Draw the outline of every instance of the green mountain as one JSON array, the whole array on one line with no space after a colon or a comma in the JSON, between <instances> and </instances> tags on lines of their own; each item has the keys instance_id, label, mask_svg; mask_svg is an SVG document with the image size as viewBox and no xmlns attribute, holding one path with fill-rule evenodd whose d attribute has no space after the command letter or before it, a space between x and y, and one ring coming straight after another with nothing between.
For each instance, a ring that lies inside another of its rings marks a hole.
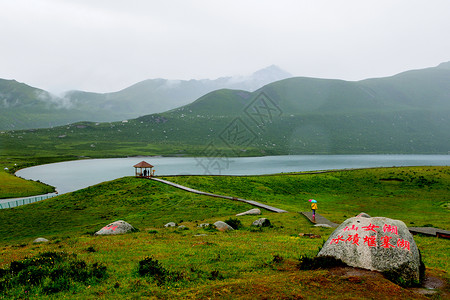
<instances>
[{"instance_id":1,"label":"green mountain","mask_svg":"<svg viewBox=\"0 0 450 300\"><path fill-rule=\"evenodd\" d=\"M14 80L8 80L0 79L0 129L3 130L50 127L76 122L82 120L96 120L98 115L97 111L93 110L82 109L73 105L68 99L55 96L43 90L29 86L23 83L20 83ZM100 120L106 121L108 119L100 118Z\"/></svg>"},{"instance_id":2,"label":"green mountain","mask_svg":"<svg viewBox=\"0 0 450 300\"><path fill-rule=\"evenodd\" d=\"M252 91L274 81L290 77L291 75L275 66L271 66L246 77L224 77L213 80L181 80L151 79L143 81L117 92L103 94L80 91L70 91L61 96L56 96L42 90L11 80L0 80L0 130L39 128L61 125L82 121L105 122L117 121L165 111L190 103L199 97L209 92L222 88L230 88L243 89Z\"/></svg>"},{"instance_id":3,"label":"green mountain","mask_svg":"<svg viewBox=\"0 0 450 300\"><path fill-rule=\"evenodd\" d=\"M7 132L0 135L6 153L25 153L37 155L51 155L56 153L62 155L108 156L127 155L196 155L224 157L230 155L309 154L388 153L448 153L450 149L450 74L449 62L437 67L406 72L387 78L371 79L355 82L297 77L271 83L253 92L240 90L222 89L208 93L190 104L163 113L148 115L122 122L108 123L81 123L45 130Z\"/></svg>"},{"instance_id":4,"label":"green mountain","mask_svg":"<svg viewBox=\"0 0 450 300\"><path fill-rule=\"evenodd\" d=\"M387 78L371 79L355 82L336 80L305 78L292 78L274 82L252 93L240 91L221 90L208 94L189 105L171 112L167 118L177 118L180 112L191 118L214 120L214 123L223 123L215 131L215 143L220 146L225 145L236 153L243 153L246 147L254 148L263 153L290 154L315 153L448 153L450 146L450 63L444 63L437 67L406 72ZM213 136L210 124L210 132L193 132L191 127L189 136Z\"/></svg>"}]
</instances>

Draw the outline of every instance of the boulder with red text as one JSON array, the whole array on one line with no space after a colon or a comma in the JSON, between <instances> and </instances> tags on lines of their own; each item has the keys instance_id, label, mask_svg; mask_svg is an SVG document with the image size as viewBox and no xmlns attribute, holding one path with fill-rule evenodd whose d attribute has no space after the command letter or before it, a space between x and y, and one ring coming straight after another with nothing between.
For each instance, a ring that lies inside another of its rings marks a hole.
<instances>
[{"instance_id":1,"label":"boulder with red text","mask_svg":"<svg viewBox=\"0 0 450 300\"><path fill-rule=\"evenodd\" d=\"M109 224L104 227L100 230L95 233L95 235L112 235L129 233L138 231L138 230L128 223L122 220L120 220Z\"/></svg>"},{"instance_id":2,"label":"boulder with red text","mask_svg":"<svg viewBox=\"0 0 450 300\"><path fill-rule=\"evenodd\" d=\"M421 259L421 256L413 237L406 226L402 221L381 217L374 217L370 218L357 216L346 220L332 233L317 256L330 256L341 260L348 265L354 267L383 272L389 279L406 286L410 286L418 284L422 282L425 268Z\"/></svg>"}]
</instances>

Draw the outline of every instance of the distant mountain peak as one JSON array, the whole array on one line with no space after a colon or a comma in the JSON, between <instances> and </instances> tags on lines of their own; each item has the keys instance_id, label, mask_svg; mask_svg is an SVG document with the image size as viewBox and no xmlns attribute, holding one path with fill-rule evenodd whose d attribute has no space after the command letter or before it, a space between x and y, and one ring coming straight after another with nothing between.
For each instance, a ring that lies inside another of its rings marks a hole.
<instances>
[{"instance_id":1,"label":"distant mountain peak","mask_svg":"<svg viewBox=\"0 0 450 300\"><path fill-rule=\"evenodd\" d=\"M277 78L274 80L279 80L288 78L293 77L290 73L282 69L276 65L271 65L267 67L259 70L253 73L252 77L270 78L268 77Z\"/></svg>"},{"instance_id":2,"label":"distant mountain peak","mask_svg":"<svg viewBox=\"0 0 450 300\"><path fill-rule=\"evenodd\" d=\"M440 68L446 69L450 69L450 61L446 62L444 62L439 64L437 67Z\"/></svg>"}]
</instances>

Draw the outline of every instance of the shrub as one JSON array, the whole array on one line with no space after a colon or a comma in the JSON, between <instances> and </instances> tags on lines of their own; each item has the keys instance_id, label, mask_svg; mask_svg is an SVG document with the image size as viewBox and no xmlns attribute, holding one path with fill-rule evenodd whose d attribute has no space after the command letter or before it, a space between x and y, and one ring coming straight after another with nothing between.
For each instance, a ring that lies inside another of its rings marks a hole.
<instances>
[{"instance_id":1,"label":"shrub","mask_svg":"<svg viewBox=\"0 0 450 300\"><path fill-rule=\"evenodd\" d=\"M274 256L273 254L273 258L272 262L275 263L280 263L284 261L284 259L281 255L275 254Z\"/></svg>"},{"instance_id":2,"label":"shrub","mask_svg":"<svg viewBox=\"0 0 450 300\"><path fill-rule=\"evenodd\" d=\"M139 262L138 272L140 276L163 277L165 277L167 271L159 262L159 261L151 257L145 257L143 260L139 261Z\"/></svg>"},{"instance_id":3,"label":"shrub","mask_svg":"<svg viewBox=\"0 0 450 300\"><path fill-rule=\"evenodd\" d=\"M93 246L89 246L86 250L88 252L93 253L97 252Z\"/></svg>"},{"instance_id":4,"label":"shrub","mask_svg":"<svg viewBox=\"0 0 450 300\"><path fill-rule=\"evenodd\" d=\"M211 270L210 277L209 275L208 279L213 280L223 280L224 278L222 274L217 270L213 270L212 272Z\"/></svg>"},{"instance_id":5,"label":"shrub","mask_svg":"<svg viewBox=\"0 0 450 300\"><path fill-rule=\"evenodd\" d=\"M232 227L234 229L238 229L242 227L242 224L240 220L236 218L232 219L234 218L229 218L229 219L225 221L225 223Z\"/></svg>"},{"instance_id":6,"label":"shrub","mask_svg":"<svg viewBox=\"0 0 450 300\"><path fill-rule=\"evenodd\" d=\"M10 267L6 269L0 269L0 291L4 292L6 295L10 292L20 298L25 297L24 291L35 293L41 291L45 294L52 294L68 290L76 283L89 284L93 284L106 277L106 267L96 263L90 266L85 262L76 258L75 254L71 255L63 252L47 252L36 255L37 256L19 261L14 261L10 263Z\"/></svg>"},{"instance_id":7,"label":"shrub","mask_svg":"<svg viewBox=\"0 0 450 300\"><path fill-rule=\"evenodd\" d=\"M168 282L172 282L176 281L181 280L183 276L181 273L168 270L162 266L160 262L152 257L147 256L143 260L139 261L138 270L139 275L143 277L149 277L156 281L157 285L162 285Z\"/></svg>"}]
</instances>

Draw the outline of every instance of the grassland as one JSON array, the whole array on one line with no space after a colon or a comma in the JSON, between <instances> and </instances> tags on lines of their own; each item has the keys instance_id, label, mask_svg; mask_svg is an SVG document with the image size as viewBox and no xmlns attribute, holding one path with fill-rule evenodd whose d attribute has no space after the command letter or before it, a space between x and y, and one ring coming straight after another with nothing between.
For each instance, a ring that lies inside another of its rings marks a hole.
<instances>
[{"instance_id":1,"label":"grassland","mask_svg":"<svg viewBox=\"0 0 450 300\"><path fill-rule=\"evenodd\" d=\"M24 197L34 195L49 193L54 190L52 187L46 186L33 181L24 181L8 173L4 172L0 172L0 182L2 182L0 186L0 194L5 198L20 197Z\"/></svg>"},{"instance_id":2,"label":"grassland","mask_svg":"<svg viewBox=\"0 0 450 300\"><path fill-rule=\"evenodd\" d=\"M0 199L9 198L25 197L29 196L38 195L54 192L54 187L49 186L39 182L31 181L22 179L15 176L12 174L16 171L23 168L48 163L76 159L76 157L69 157L65 156L57 157L36 157L32 158L26 157L10 157L0 156Z\"/></svg>"},{"instance_id":3,"label":"grassland","mask_svg":"<svg viewBox=\"0 0 450 300\"><path fill-rule=\"evenodd\" d=\"M81 259L91 264L97 262L106 266L108 278L89 286L76 286L66 291L47 296L38 287L27 292L19 287L0 297L79 298L131 299L150 298L276 299L319 298L342 299L376 298L385 299L407 299L424 297L402 288L381 277L365 274L357 276L330 270L300 271L296 266L301 255L315 255L333 229L314 227L297 212L309 209L307 198L319 199L319 213L338 223L362 211L372 215L401 219L409 226L433 225L448 230L450 167L418 167L414 168L388 168L332 172L319 174L299 174L241 177L213 176L171 177L167 179L201 190L246 198L288 210L287 214L277 214L264 211L261 217L269 218L274 226L260 230L249 226L258 217L246 216L238 217L244 227L229 233L224 233L198 228L197 224L235 218L236 213L251 209L249 205L227 200L195 195L149 180L126 177L41 202L6 210L0 210L0 268L7 268L10 263L48 251L75 253ZM438 277L449 283L450 264L448 260L450 241L429 237L416 236L415 239L422 253L428 274ZM181 275L176 279L159 284L155 281L137 274L138 263L146 256L152 256L166 269ZM94 232L111 222L122 219L139 228L140 232L119 236L92 236ZM187 226L188 230L163 228L169 220ZM51 240L45 244L31 244L32 239L42 236ZM312 233L323 236L317 239L302 237L298 233ZM438 296L445 298L449 288L443 288Z\"/></svg>"}]
</instances>

